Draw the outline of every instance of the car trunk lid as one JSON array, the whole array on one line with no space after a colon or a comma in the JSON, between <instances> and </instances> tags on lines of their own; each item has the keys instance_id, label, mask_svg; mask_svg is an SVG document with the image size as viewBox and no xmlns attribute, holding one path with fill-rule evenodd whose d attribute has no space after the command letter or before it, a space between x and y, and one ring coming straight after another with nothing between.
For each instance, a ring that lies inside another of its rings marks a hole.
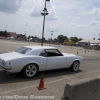
<instances>
[{"instance_id":1,"label":"car trunk lid","mask_svg":"<svg viewBox=\"0 0 100 100\"><path fill-rule=\"evenodd\" d=\"M0 59L7 61L8 60L19 58L25 55L15 52L11 52L9 53L0 54Z\"/></svg>"}]
</instances>

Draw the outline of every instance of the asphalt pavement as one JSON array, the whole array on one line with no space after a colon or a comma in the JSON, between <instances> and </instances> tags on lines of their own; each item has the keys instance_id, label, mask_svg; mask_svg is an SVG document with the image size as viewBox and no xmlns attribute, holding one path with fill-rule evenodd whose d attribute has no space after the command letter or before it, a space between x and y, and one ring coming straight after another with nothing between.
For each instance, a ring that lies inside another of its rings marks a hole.
<instances>
[{"instance_id":1,"label":"asphalt pavement","mask_svg":"<svg viewBox=\"0 0 100 100\"><path fill-rule=\"evenodd\" d=\"M85 49L81 47L75 47L59 45L44 44L44 45L57 47L61 52L70 53L77 54L75 55L83 56L84 58L84 60L81 66L80 65L80 70L77 72L72 72L68 69L64 69L49 71L39 72L34 78L30 79L25 78L21 73L14 74L8 73L4 70L0 68L0 100L37 100L61 100L61 96L63 95L65 85L69 82L74 82L78 80L80 80L94 76L97 76L97 78L100 74L100 51L92 50L86 50L85 52ZM3 53L10 52L17 49L22 46L31 45L41 45L40 43L26 42L10 41L0 40L0 53ZM35 87L39 85L40 78L42 73L44 74L44 83L46 87L47 88L43 90L39 90ZM15 97L16 95L16 99Z\"/></svg>"}]
</instances>

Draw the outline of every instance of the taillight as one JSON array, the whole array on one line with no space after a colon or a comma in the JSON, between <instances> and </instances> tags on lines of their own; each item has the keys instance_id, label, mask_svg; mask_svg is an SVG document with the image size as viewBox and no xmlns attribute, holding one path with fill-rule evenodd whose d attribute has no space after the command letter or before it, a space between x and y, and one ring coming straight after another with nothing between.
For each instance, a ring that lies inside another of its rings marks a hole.
<instances>
[{"instance_id":1,"label":"taillight","mask_svg":"<svg viewBox=\"0 0 100 100\"><path fill-rule=\"evenodd\" d=\"M4 65L5 67L6 64L4 60L2 60L2 65Z\"/></svg>"}]
</instances>

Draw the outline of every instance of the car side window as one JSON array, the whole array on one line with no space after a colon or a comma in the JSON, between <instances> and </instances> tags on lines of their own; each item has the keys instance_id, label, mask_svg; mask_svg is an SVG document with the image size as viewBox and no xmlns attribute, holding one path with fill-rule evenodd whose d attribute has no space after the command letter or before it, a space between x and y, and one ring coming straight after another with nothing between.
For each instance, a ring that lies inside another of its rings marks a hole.
<instances>
[{"instance_id":1,"label":"car side window","mask_svg":"<svg viewBox=\"0 0 100 100\"><path fill-rule=\"evenodd\" d=\"M39 56L42 56L47 57L47 55L45 51L43 50L40 54Z\"/></svg>"},{"instance_id":2,"label":"car side window","mask_svg":"<svg viewBox=\"0 0 100 100\"><path fill-rule=\"evenodd\" d=\"M52 57L59 56L63 56L61 52L56 49L47 49L45 50L47 54L47 57Z\"/></svg>"}]
</instances>

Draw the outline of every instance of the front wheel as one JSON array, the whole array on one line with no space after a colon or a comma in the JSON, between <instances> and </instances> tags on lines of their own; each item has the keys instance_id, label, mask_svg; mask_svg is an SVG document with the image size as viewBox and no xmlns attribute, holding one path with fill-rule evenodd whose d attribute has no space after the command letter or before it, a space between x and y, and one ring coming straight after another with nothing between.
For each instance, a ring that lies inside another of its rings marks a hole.
<instances>
[{"instance_id":1,"label":"front wheel","mask_svg":"<svg viewBox=\"0 0 100 100\"><path fill-rule=\"evenodd\" d=\"M75 72L77 72L79 69L79 65L80 65L78 61L76 61L71 65L70 69Z\"/></svg>"},{"instance_id":2,"label":"front wheel","mask_svg":"<svg viewBox=\"0 0 100 100\"><path fill-rule=\"evenodd\" d=\"M30 64L28 65L23 69L23 73L26 77L30 78L34 77L37 73L38 69L36 65L34 64Z\"/></svg>"}]
</instances>

